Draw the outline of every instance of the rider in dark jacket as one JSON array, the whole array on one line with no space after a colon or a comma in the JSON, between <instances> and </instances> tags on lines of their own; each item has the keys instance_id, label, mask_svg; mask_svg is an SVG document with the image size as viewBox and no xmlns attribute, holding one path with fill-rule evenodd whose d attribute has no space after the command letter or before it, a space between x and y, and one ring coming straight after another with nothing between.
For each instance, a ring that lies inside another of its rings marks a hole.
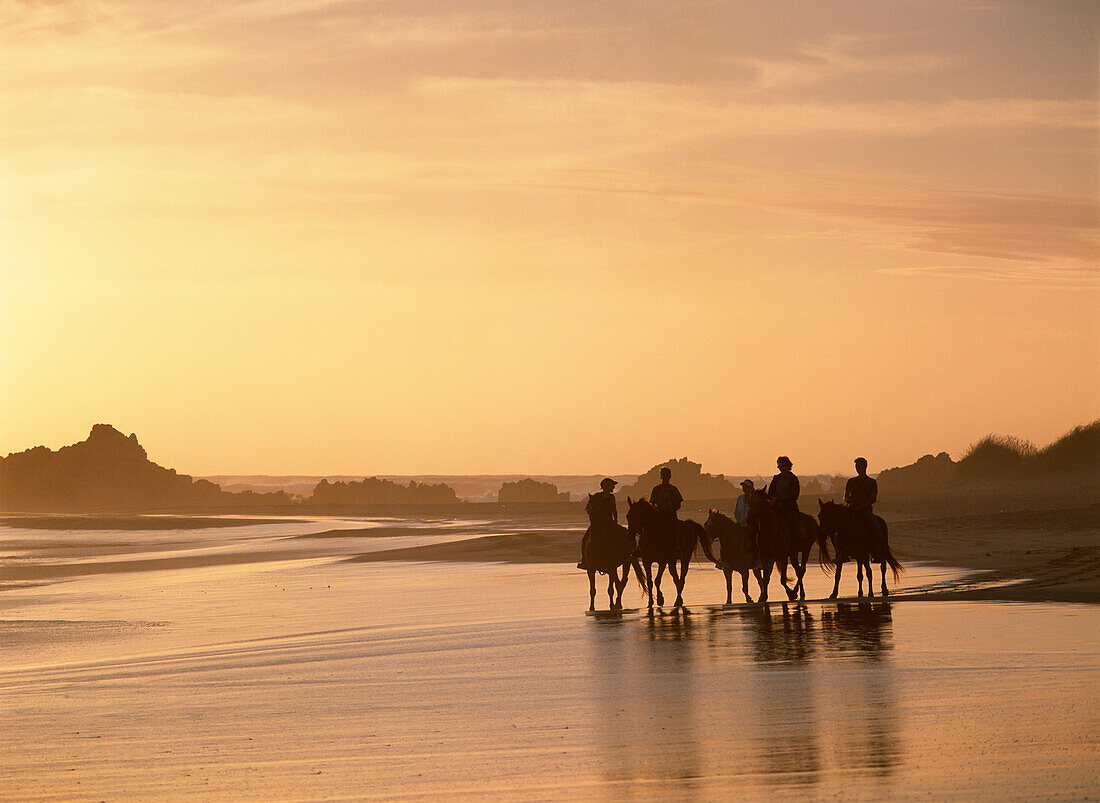
<instances>
[{"instance_id":1,"label":"rider in dark jacket","mask_svg":"<svg viewBox=\"0 0 1100 803\"><path fill-rule=\"evenodd\" d=\"M844 499L845 504L853 513L864 529L869 539L869 543L874 544L878 531L877 521L873 512L873 506L877 499L877 483L875 479L867 475L867 460L861 456L854 460L857 476L849 479L846 484ZM842 553L840 558L847 559L847 555Z\"/></svg>"},{"instance_id":2,"label":"rider in dark jacket","mask_svg":"<svg viewBox=\"0 0 1100 803\"><path fill-rule=\"evenodd\" d=\"M799 513L797 502L800 491L800 484L798 478L791 470L793 464L787 456L780 456L777 460L777 466L780 472L774 476L768 487L768 496L771 500L782 521L786 524L788 536L791 540L792 544L796 541L799 523Z\"/></svg>"},{"instance_id":3,"label":"rider in dark jacket","mask_svg":"<svg viewBox=\"0 0 1100 803\"><path fill-rule=\"evenodd\" d=\"M677 521L677 512L683 503L683 498L677 487L670 483L671 471L667 466L660 469L661 483L653 488L649 500L668 527L670 532L675 536Z\"/></svg>"}]
</instances>

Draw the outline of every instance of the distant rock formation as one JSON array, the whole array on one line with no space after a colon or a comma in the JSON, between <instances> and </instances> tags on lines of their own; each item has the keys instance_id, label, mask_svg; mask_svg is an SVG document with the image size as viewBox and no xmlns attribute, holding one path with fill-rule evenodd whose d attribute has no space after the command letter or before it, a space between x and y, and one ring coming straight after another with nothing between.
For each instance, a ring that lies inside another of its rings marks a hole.
<instances>
[{"instance_id":1,"label":"distant rock formation","mask_svg":"<svg viewBox=\"0 0 1100 803\"><path fill-rule=\"evenodd\" d=\"M305 503L313 505L365 505L388 504L451 504L460 502L455 491L446 484L429 484L412 481L406 486L388 480L371 477L361 481L333 482L323 479L316 485L311 496Z\"/></svg>"},{"instance_id":2,"label":"distant rock formation","mask_svg":"<svg viewBox=\"0 0 1100 803\"><path fill-rule=\"evenodd\" d=\"M635 484L622 488L616 495L620 497L630 496L648 498L653 487L660 483L660 468L669 467L672 474L671 482L678 487L685 500L714 499L729 499L740 495L740 489L722 474L714 475L701 472L701 465L684 457L677 460L671 459L655 466L639 477Z\"/></svg>"},{"instance_id":3,"label":"distant rock formation","mask_svg":"<svg viewBox=\"0 0 1100 803\"><path fill-rule=\"evenodd\" d=\"M95 424L86 440L54 451L41 445L0 459L0 509L11 511L83 512L175 508L230 508L289 503L287 494L226 494L214 483L184 475L151 462L133 433L128 438L109 424Z\"/></svg>"},{"instance_id":4,"label":"distant rock formation","mask_svg":"<svg viewBox=\"0 0 1100 803\"><path fill-rule=\"evenodd\" d=\"M881 490L913 490L947 484L953 480L956 464L945 451L936 455L926 454L910 465L888 469L881 472L876 478Z\"/></svg>"},{"instance_id":5,"label":"distant rock formation","mask_svg":"<svg viewBox=\"0 0 1100 803\"><path fill-rule=\"evenodd\" d=\"M518 481L502 483L498 496L498 502L502 504L525 503L544 503L567 502L571 499L568 492L559 492L556 485L548 482L541 482L526 478Z\"/></svg>"}]
</instances>

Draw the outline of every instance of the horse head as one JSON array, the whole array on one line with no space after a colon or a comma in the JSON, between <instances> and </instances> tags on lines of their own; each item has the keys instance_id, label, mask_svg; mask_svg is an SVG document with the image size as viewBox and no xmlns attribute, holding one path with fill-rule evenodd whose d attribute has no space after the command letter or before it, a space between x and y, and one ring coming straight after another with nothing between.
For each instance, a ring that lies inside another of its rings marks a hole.
<instances>
[{"instance_id":1,"label":"horse head","mask_svg":"<svg viewBox=\"0 0 1100 803\"><path fill-rule=\"evenodd\" d=\"M839 528L842 517L846 509L832 500L825 502L819 499L819 508L818 521L822 531L826 536L831 537L836 533Z\"/></svg>"},{"instance_id":2,"label":"horse head","mask_svg":"<svg viewBox=\"0 0 1100 803\"><path fill-rule=\"evenodd\" d=\"M651 520L655 510L650 503L643 499L633 500L628 496L627 499L628 503L627 518L628 533L631 537L641 534Z\"/></svg>"}]
</instances>

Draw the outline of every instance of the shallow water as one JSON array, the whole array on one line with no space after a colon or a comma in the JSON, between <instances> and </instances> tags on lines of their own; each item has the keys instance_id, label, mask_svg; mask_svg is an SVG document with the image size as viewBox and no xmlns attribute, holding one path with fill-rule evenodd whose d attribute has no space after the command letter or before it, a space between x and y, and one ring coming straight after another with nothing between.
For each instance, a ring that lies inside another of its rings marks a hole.
<instances>
[{"instance_id":1,"label":"shallow water","mask_svg":"<svg viewBox=\"0 0 1100 803\"><path fill-rule=\"evenodd\" d=\"M975 602L846 602L724 607L722 573L703 567L688 574L688 610L587 614L587 577L569 566L435 563L346 563L326 556L300 560L93 576L3 592L0 751L0 795L19 798L224 797L459 797L728 799L733 794L750 797L1089 798L1100 789L1097 745L1100 617L1093 606ZM911 567L909 585L945 579L952 570ZM252 549L281 549L287 532L254 534ZM810 596L829 591L832 583L819 572L808 574ZM641 601L632 585L624 601Z\"/></svg>"}]
</instances>

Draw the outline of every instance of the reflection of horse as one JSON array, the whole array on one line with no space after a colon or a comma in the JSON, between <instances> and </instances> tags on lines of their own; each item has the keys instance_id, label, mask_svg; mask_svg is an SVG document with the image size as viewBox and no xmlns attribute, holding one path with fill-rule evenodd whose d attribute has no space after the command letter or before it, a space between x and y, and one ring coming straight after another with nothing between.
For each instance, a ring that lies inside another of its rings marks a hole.
<instances>
[{"instance_id":1,"label":"reflection of horse","mask_svg":"<svg viewBox=\"0 0 1100 803\"><path fill-rule=\"evenodd\" d=\"M892 614L889 602L876 603L864 601L856 603L848 602L837 603L834 610L823 609L822 620L825 644L828 648L843 652L856 652L872 657L878 657L892 648Z\"/></svg>"},{"instance_id":2,"label":"reflection of horse","mask_svg":"<svg viewBox=\"0 0 1100 803\"><path fill-rule=\"evenodd\" d=\"M626 529L613 521L595 518L590 504L586 510L589 514L590 524L585 540L584 561L590 582L590 611L594 611L596 590L595 579L596 572L608 574L608 593L610 610L622 609L621 597L629 576L630 566L634 566L639 583L644 587L640 564L633 556L633 541ZM620 578L619 568L623 570Z\"/></svg>"},{"instance_id":3,"label":"reflection of horse","mask_svg":"<svg viewBox=\"0 0 1100 803\"><path fill-rule=\"evenodd\" d=\"M873 578L871 564L872 559L880 564L882 596L888 596L888 591L885 578L886 565L891 567L896 584L903 568L893 555L888 545L888 526L881 517L874 517L878 526L875 533L868 533L862 517L855 511L837 503L819 501L819 520L822 533L829 538L840 556L846 554L857 562L858 597L863 597L863 570L866 566L868 581L868 595L873 597ZM837 561L834 587L829 599L837 599L843 561Z\"/></svg>"},{"instance_id":4,"label":"reflection of horse","mask_svg":"<svg viewBox=\"0 0 1100 803\"><path fill-rule=\"evenodd\" d=\"M629 535L638 537L637 555L645 571L646 586L649 594L649 607L653 608L654 600L653 589L656 584L656 601L658 605L664 605L664 599L660 586L664 570L668 569L676 586L677 594L674 606L684 605L682 595L690 560L697 544L701 544L705 555L713 562L717 562L701 525L691 520L676 520L675 532L670 528L667 520L663 518L652 504L645 500L632 501L628 496L627 522ZM656 581L652 576L652 566L657 563Z\"/></svg>"},{"instance_id":5,"label":"reflection of horse","mask_svg":"<svg viewBox=\"0 0 1100 803\"><path fill-rule=\"evenodd\" d=\"M818 634L808 607L799 605L793 606L783 603L777 615L775 608L742 608L745 627L752 634L753 659L760 663L804 663L813 657L817 646Z\"/></svg>"},{"instance_id":6,"label":"reflection of horse","mask_svg":"<svg viewBox=\"0 0 1100 803\"><path fill-rule=\"evenodd\" d=\"M768 498L766 489L759 489L748 495L749 515L749 525L756 530L758 547L763 568L760 602L766 602L772 567L778 566L781 582L790 600L805 599L803 579L809 555L814 544L818 544L820 565L827 571L833 566L824 536L811 516L799 514L799 531L793 539L789 536L788 529ZM795 570L796 583L793 589L789 587L786 571L788 560Z\"/></svg>"},{"instance_id":7,"label":"reflection of horse","mask_svg":"<svg viewBox=\"0 0 1100 803\"><path fill-rule=\"evenodd\" d=\"M732 604L732 574L735 570L740 573L742 580L742 587L746 602L752 603L748 588L748 582L750 571L756 576L758 585L762 582L760 573L757 567L757 558L752 539L751 531L747 527L743 527L719 511L711 509L703 528L707 546L712 547L713 540L717 539L720 545L720 566L725 574L727 593L726 605Z\"/></svg>"}]
</instances>

